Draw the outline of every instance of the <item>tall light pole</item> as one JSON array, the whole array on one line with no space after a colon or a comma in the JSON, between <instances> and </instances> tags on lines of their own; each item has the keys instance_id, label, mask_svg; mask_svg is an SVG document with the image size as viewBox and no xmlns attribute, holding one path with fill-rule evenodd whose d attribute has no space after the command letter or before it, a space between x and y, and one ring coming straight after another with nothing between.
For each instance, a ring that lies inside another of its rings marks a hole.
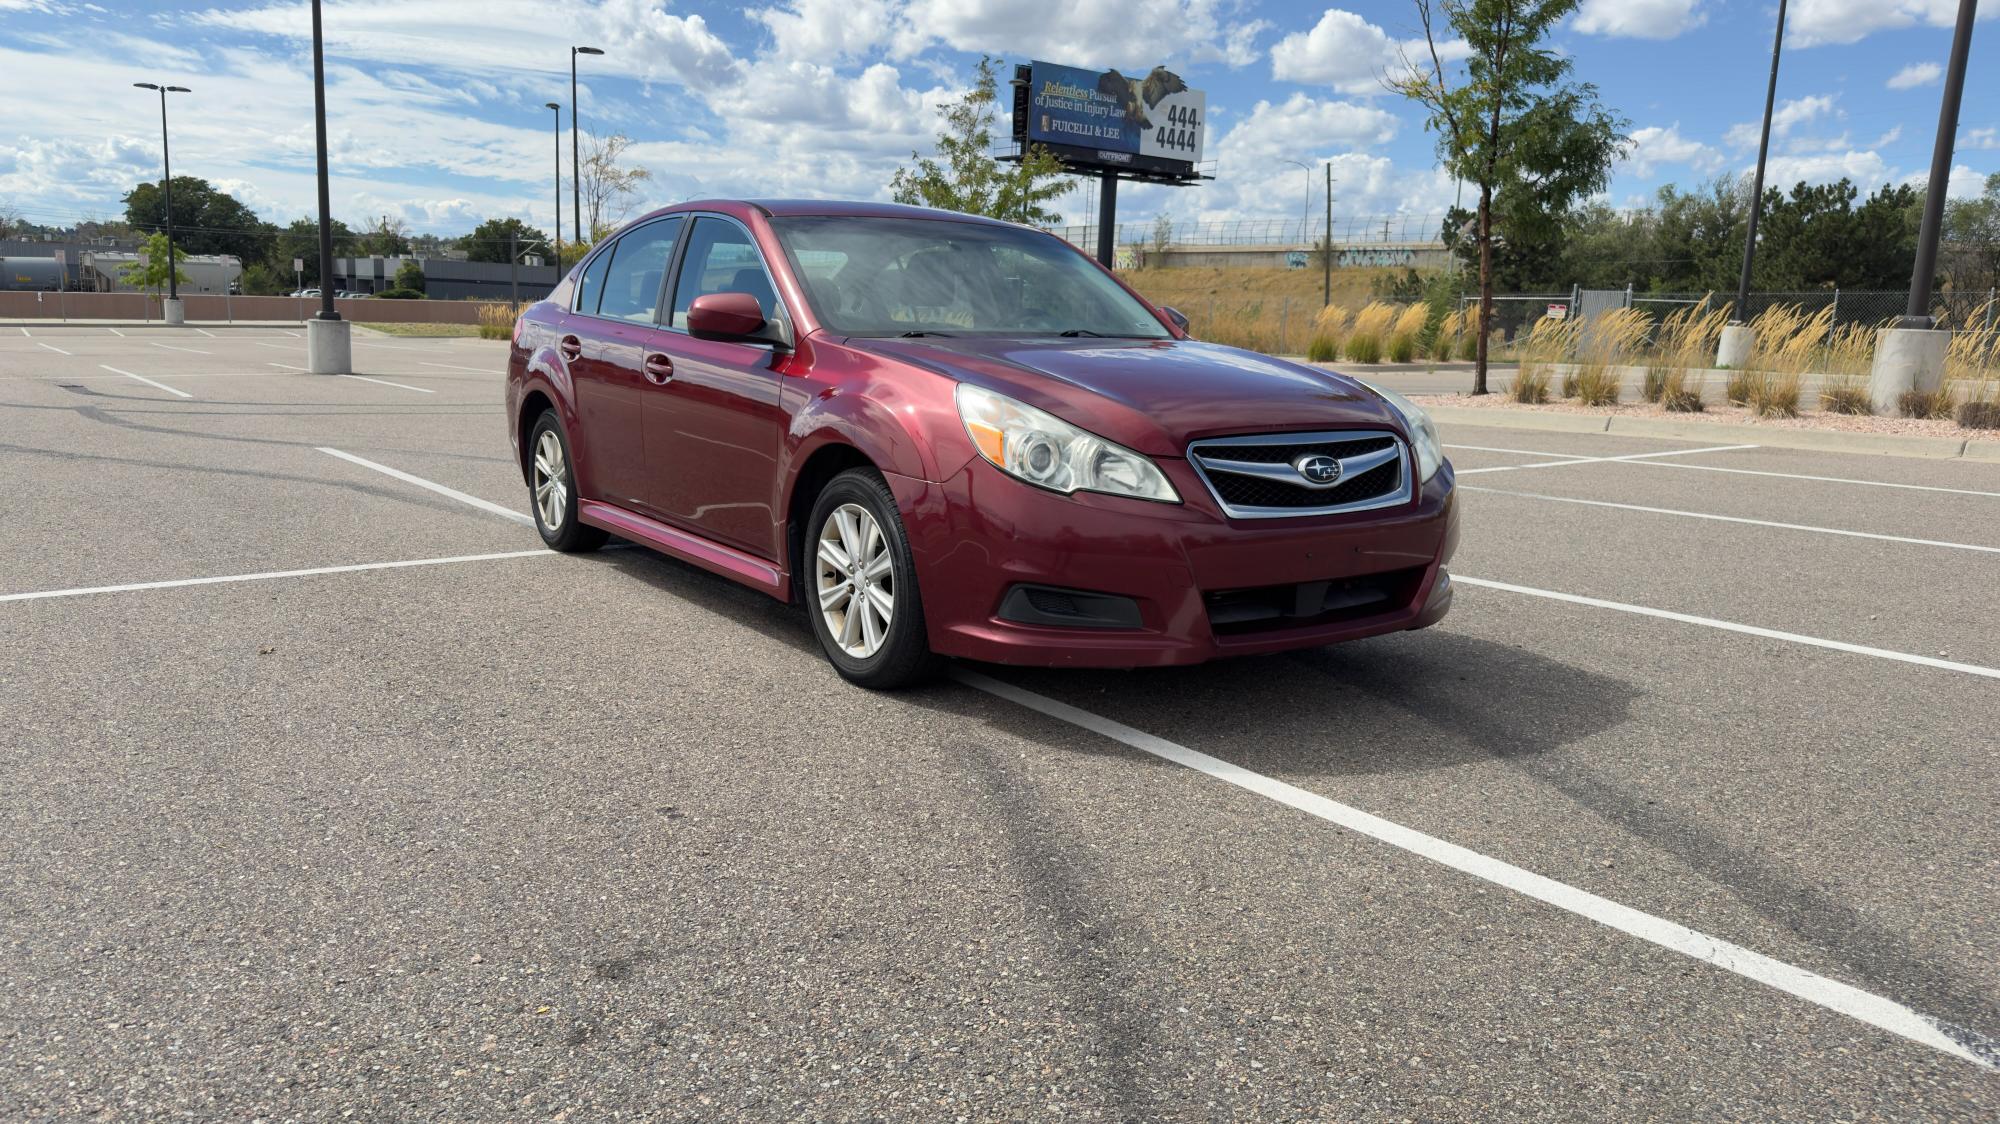
<instances>
[{"instance_id":1,"label":"tall light pole","mask_svg":"<svg viewBox=\"0 0 2000 1124\"><path fill-rule=\"evenodd\" d=\"M577 68L577 56L582 55L602 56L604 52L598 48L583 46L571 46L572 89L571 106L572 166L574 241L581 246L583 242L581 228L579 133L577 110L578 91ZM558 248L557 263L560 272L560 253Z\"/></svg>"},{"instance_id":2,"label":"tall light pole","mask_svg":"<svg viewBox=\"0 0 2000 1124\"><path fill-rule=\"evenodd\" d=\"M1960 0L1938 125L1907 314L1900 327L1926 329L1935 326L1929 314L1938 250L1972 34L1976 16L1977 0Z\"/></svg>"},{"instance_id":3,"label":"tall light pole","mask_svg":"<svg viewBox=\"0 0 2000 1124\"><path fill-rule=\"evenodd\" d=\"M325 72L321 12L321 0L312 0L311 9L318 209L320 310L307 324L308 368L314 374L349 374L352 366L351 337L349 327L334 306L334 268L325 100Z\"/></svg>"},{"instance_id":4,"label":"tall light pole","mask_svg":"<svg viewBox=\"0 0 2000 1124\"><path fill-rule=\"evenodd\" d=\"M162 186L164 199L165 219L164 231L167 244L168 301L178 301L177 280L173 234L173 221L171 201L171 168L167 121L167 94L173 92L192 92L189 88L171 85L163 85L147 82L138 82L133 87L158 91L160 101L163 159L163 175Z\"/></svg>"},{"instance_id":5,"label":"tall light pole","mask_svg":"<svg viewBox=\"0 0 2000 1124\"><path fill-rule=\"evenodd\" d=\"M560 236L561 220L561 186L560 163L562 127L561 118L561 104L552 101L544 104L554 112L555 176L554 183L555 214L554 229L555 248L554 250L557 275L561 277L561 240Z\"/></svg>"},{"instance_id":6,"label":"tall light pole","mask_svg":"<svg viewBox=\"0 0 2000 1124\"><path fill-rule=\"evenodd\" d=\"M1757 164L1754 178L1743 265L1733 319L1739 322L1748 322L1747 308L1753 268L1757 233L1763 202L1762 195L1786 17L1786 0L1779 0L1777 20Z\"/></svg>"},{"instance_id":7,"label":"tall light pole","mask_svg":"<svg viewBox=\"0 0 2000 1124\"><path fill-rule=\"evenodd\" d=\"M1302 210L1301 241L1309 241L1309 221L1311 197L1311 166L1301 161L1290 159L1284 159L1280 161L1301 168L1305 175L1305 192Z\"/></svg>"},{"instance_id":8,"label":"tall light pole","mask_svg":"<svg viewBox=\"0 0 2000 1124\"><path fill-rule=\"evenodd\" d=\"M1326 227L1323 263L1323 306L1331 306L1331 275L1334 252L1332 236L1333 178L1331 174L1332 169L1330 159L1325 166L1326 187L1325 192Z\"/></svg>"}]
</instances>

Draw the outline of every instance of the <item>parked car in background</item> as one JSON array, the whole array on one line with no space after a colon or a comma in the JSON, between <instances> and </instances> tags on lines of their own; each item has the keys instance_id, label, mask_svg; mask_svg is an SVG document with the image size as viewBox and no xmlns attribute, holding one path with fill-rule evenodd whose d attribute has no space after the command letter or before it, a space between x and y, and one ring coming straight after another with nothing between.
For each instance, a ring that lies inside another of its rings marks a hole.
<instances>
[{"instance_id":1,"label":"parked car in background","mask_svg":"<svg viewBox=\"0 0 2000 1124\"><path fill-rule=\"evenodd\" d=\"M1334 373L1191 339L1179 314L1151 306L1074 247L1041 231L964 215L868 203L705 201L656 211L606 239L515 324L507 367L508 426L543 541L558 551L592 550L615 533L785 600L802 602L821 645L839 673L864 686L893 687L922 679L945 656L1047 666L1151 666L1314 646L1432 625L1448 612L1457 521L1452 474L1427 415L1401 397Z\"/></svg>"}]
</instances>

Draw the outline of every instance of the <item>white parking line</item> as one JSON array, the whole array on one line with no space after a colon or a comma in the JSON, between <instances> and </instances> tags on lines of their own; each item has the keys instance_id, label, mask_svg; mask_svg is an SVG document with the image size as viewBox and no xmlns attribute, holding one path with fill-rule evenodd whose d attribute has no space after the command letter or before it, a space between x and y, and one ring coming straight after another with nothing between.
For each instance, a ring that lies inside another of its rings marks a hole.
<instances>
[{"instance_id":1,"label":"white parking line","mask_svg":"<svg viewBox=\"0 0 2000 1124\"><path fill-rule=\"evenodd\" d=\"M354 379L421 393L436 393L432 389L416 387L380 379L350 374L343 374L338 377Z\"/></svg>"},{"instance_id":2,"label":"white parking line","mask_svg":"<svg viewBox=\"0 0 2000 1124\"><path fill-rule=\"evenodd\" d=\"M32 338L28 329L24 326L19 328L19 330L24 337L28 338Z\"/></svg>"},{"instance_id":3,"label":"white parking line","mask_svg":"<svg viewBox=\"0 0 2000 1124\"><path fill-rule=\"evenodd\" d=\"M1667 620L1769 639L1996 679L2000 679L2000 669L1809 636L1693 615L1571 594L1516 585L1453 574L1453 581L1462 584Z\"/></svg>"},{"instance_id":4,"label":"white parking line","mask_svg":"<svg viewBox=\"0 0 2000 1124\"><path fill-rule=\"evenodd\" d=\"M67 356L73 355L72 353L44 342L37 341L39 347Z\"/></svg>"},{"instance_id":5,"label":"white parking line","mask_svg":"<svg viewBox=\"0 0 2000 1124\"><path fill-rule=\"evenodd\" d=\"M298 350L297 345L285 345L262 341L253 341L254 345L269 349L282 350L290 353L294 353Z\"/></svg>"},{"instance_id":6,"label":"white parking line","mask_svg":"<svg viewBox=\"0 0 2000 1124\"><path fill-rule=\"evenodd\" d=\"M521 551L360 564L292 570L65 589L0 595L0 602L26 601L265 580L442 565L552 555L546 548Z\"/></svg>"},{"instance_id":7,"label":"white parking line","mask_svg":"<svg viewBox=\"0 0 2000 1124\"><path fill-rule=\"evenodd\" d=\"M1964 495L1992 498L2000 498L2000 492L1985 491L1903 483L1788 473L1659 461L1629 462L1649 466L1800 480Z\"/></svg>"},{"instance_id":8,"label":"white parking line","mask_svg":"<svg viewBox=\"0 0 2000 1124\"><path fill-rule=\"evenodd\" d=\"M526 525L534 526L534 519L525 514L405 472L329 447L316 447L318 451L429 490L472 506Z\"/></svg>"},{"instance_id":9,"label":"white parking line","mask_svg":"<svg viewBox=\"0 0 2000 1124\"><path fill-rule=\"evenodd\" d=\"M201 328L197 327L193 329L200 334L210 338L219 338L213 333Z\"/></svg>"},{"instance_id":10,"label":"white parking line","mask_svg":"<svg viewBox=\"0 0 2000 1124\"><path fill-rule=\"evenodd\" d=\"M107 330L116 336L124 338L125 334L114 327L107 327Z\"/></svg>"},{"instance_id":11,"label":"white parking line","mask_svg":"<svg viewBox=\"0 0 2000 1124\"><path fill-rule=\"evenodd\" d=\"M272 361L267 361L268 365L296 372L304 372L309 373L309 368Z\"/></svg>"},{"instance_id":12,"label":"white parking line","mask_svg":"<svg viewBox=\"0 0 2000 1124\"><path fill-rule=\"evenodd\" d=\"M474 368L466 366L451 364L444 364L425 361L419 361L420 365L465 371L483 374L495 374L496 372L489 368Z\"/></svg>"},{"instance_id":13,"label":"white parking line","mask_svg":"<svg viewBox=\"0 0 2000 1124\"><path fill-rule=\"evenodd\" d=\"M1484 473L1564 466L1578 464L1643 461L1666 457L1675 457L1716 452L1754 449L1760 446L1744 444L1615 456L1572 457L1564 460L1458 470L1456 474L1461 476ZM1565 454L1550 454L1560 456Z\"/></svg>"},{"instance_id":14,"label":"white parking line","mask_svg":"<svg viewBox=\"0 0 2000 1124\"><path fill-rule=\"evenodd\" d=\"M1496 859L1047 697L973 672L958 669L953 675L961 683L1160 758L1437 863L1791 995L1982 1067L1995 1068L1995 1043L1981 1035L1949 1025L1883 997Z\"/></svg>"},{"instance_id":15,"label":"white parking line","mask_svg":"<svg viewBox=\"0 0 2000 1124\"><path fill-rule=\"evenodd\" d=\"M207 351L182 347L161 343L154 341L148 341L150 345L159 348L195 354L208 355L213 353Z\"/></svg>"},{"instance_id":16,"label":"white parking line","mask_svg":"<svg viewBox=\"0 0 2000 1124\"><path fill-rule=\"evenodd\" d=\"M192 395L186 392L165 385L145 377L107 365L100 365L102 369L140 382L181 397L191 399Z\"/></svg>"},{"instance_id":17,"label":"white parking line","mask_svg":"<svg viewBox=\"0 0 2000 1124\"><path fill-rule=\"evenodd\" d=\"M1940 547L1990 553L2000 553L1999 547L1933 540L1772 521L1596 500L1515 491L1468 485L1464 485L1461 490L1515 497L1705 520L1915 545Z\"/></svg>"}]
</instances>

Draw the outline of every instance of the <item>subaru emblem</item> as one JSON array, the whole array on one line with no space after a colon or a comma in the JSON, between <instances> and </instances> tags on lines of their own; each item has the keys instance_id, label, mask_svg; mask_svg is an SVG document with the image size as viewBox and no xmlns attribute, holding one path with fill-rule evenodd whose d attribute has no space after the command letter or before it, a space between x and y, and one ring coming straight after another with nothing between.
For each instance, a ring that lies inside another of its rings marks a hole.
<instances>
[{"instance_id":1,"label":"subaru emblem","mask_svg":"<svg viewBox=\"0 0 2000 1124\"><path fill-rule=\"evenodd\" d=\"M1342 469L1339 461L1331 456L1316 454L1311 454L1299 458L1293 462L1293 467L1308 484L1315 487L1328 487L1338 482L1342 474Z\"/></svg>"}]
</instances>

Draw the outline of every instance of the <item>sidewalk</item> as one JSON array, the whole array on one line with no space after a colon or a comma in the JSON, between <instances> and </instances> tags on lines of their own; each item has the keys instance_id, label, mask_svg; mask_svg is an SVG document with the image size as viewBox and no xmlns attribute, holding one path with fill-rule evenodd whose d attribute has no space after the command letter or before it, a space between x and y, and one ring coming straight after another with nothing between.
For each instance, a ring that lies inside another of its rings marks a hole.
<instances>
[{"instance_id":1,"label":"sidewalk","mask_svg":"<svg viewBox=\"0 0 2000 1124\"><path fill-rule=\"evenodd\" d=\"M1959 431L1963 435L1934 436L1871 433L1774 426L1751 421L1707 421L1590 413L1558 413L1522 408L1456 406L1421 400L1419 404L1440 424L1572 433L1607 433L1616 435L1723 442L1750 442L1761 446L1849 453L2000 463L2000 431Z\"/></svg>"}]
</instances>

